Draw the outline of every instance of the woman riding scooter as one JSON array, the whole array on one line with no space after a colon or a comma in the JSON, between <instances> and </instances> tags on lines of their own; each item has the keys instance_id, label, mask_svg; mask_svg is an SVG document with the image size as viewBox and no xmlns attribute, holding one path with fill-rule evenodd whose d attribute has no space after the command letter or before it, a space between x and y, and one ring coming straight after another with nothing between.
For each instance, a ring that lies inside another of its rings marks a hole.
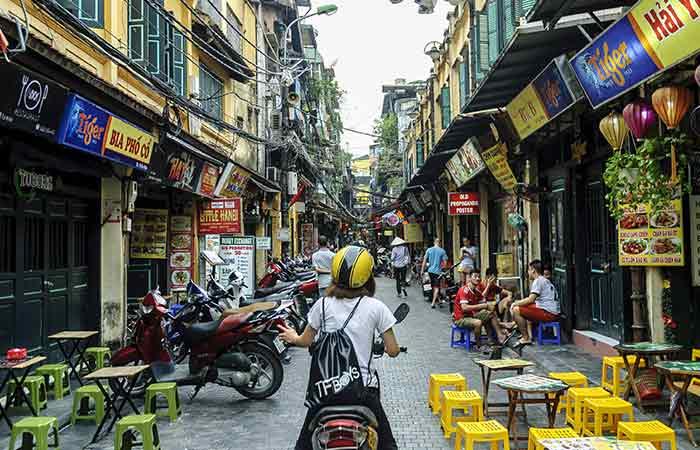
<instances>
[{"instance_id":1,"label":"woman riding scooter","mask_svg":"<svg viewBox=\"0 0 700 450\"><path fill-rule=\"evenodd\" d=\"M373 259L367 249L355 246L342 248L333 258L331 271L332 283L326 292L325 298L315 303L308 315L308 324L301 336L292 329L280 326L280 338L290 344L302 347L309 347L313 342L324 321L325 332L341 329L345 324L345 332L349 337L354 347L365 387L359 399L354 399L354 403L359 403L368 407L375 414L378 424L379 450L391 450L398 449L387 417L380 402L377 376L370 371L370 365L372 358L372 344L377 333L383 337L385 352L393 358L399 355L400 349L392 328L396 322L395 317L385 304L373 297L376 288L373 276ZM309 426L310 422L319 408L310 408L296 445L295 450L308 450L312 448Z\"/></svg>"}]
</instances>

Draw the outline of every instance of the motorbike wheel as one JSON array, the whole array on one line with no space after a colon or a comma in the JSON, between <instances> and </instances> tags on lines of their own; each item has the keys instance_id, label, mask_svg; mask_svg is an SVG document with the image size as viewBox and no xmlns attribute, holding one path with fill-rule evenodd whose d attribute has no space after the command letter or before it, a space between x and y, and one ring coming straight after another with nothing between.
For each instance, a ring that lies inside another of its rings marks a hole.
<instances>
[{"instance_id":1,"label":"motorbike wheel","mask_svg":"<svg viewBox=\"0 0 700 450\"><path fill-rule=\"evenodd\" d=\"M270 350L258 344L252 343L242 345L242 352L250 358L251 362L258 365L261 371L257 381L251 382L248 386L235 388L239 393L248 398L255 400L261 400L270 397L278 391L282 383L284 376L284 370L279 356L275 354Z\"/></svg>"}]
</instances>

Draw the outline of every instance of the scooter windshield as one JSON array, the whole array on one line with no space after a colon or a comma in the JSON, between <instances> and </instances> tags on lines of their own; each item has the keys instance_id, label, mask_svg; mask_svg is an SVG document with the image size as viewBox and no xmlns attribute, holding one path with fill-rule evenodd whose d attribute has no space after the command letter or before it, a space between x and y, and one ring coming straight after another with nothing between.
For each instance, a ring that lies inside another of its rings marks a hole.
<instances>
[{"instance_id":1,"label":"scooter windshield","mask_svg":"<svg viewBox=\"0 0 700 450\"><path fill-rule=\"evenodd\" d=\"M202 297L206 298L208 296L207 292L198 285L192 281L190 280L187 286L187 293L189 297Z\"/></svg>"}]
</instances>

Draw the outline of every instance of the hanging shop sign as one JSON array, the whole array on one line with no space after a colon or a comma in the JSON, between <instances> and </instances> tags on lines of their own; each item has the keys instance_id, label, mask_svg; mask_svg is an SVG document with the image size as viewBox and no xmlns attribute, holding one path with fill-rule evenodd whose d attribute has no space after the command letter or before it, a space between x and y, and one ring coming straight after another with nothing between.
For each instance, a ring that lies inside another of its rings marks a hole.
<instances>
[{"instance_id":1,"label":"hanging shop sign","mask_svg":"<svg viewBox=\"0 0 700 450\"><path fill-rule=\"evenodd\" d=\"M505 144L500 143L490 148L485 150L480 154L486 165L503 189L507 192L512 192L518 183L513 173L507 158L507 148Z\"/></svg>"},{"instance_id":2,"label":"hanging shop sign","mask_svg":"<svg viewBox=\"0 0 700 450\"><path fill-rule=\"evenodd\" d=\"M278 230L277 235L277 239L281 242L290 242L290 229L287 227L283 227Z\"/></svg>"},{"instance_id":3,"label":"hanging shop sign","mask_svg":"<svg viewBox=\"0 0 700 450\"><path fill-rule=\"evenodd\" d=\"M659 72L667 69L700 51L700 5L696 2L677 0L667 0L662 3L655 0L641 0L621 19L609 27L571 60L571 64L592 106L596 108L628 91Z\"/></svg>"},{"instance_id":4,"label":"hanging shop sign","mask_svg":"<svg viewBox=\"0 0 700 450\"><path fill-rule=\"evenodd\" d=\"M143 171L147 170L156 140L153 135L113 115L104 109L74 94L70 94L59 129L57 139L59 143L89 153L100 156L115 162Z\"/></svg>"},{"instance_id":5,"label":"hanging shop sign","mask_svg":"<svg viewBox=\"0 0 700 450\"><path fill-rule=\"evenodd\" d=\"M423 243L423 233L421 225L417 223L408 223L403 225L404 239L407 243Z\"/></svg>"},{"instance_id":6,"label":"hanging shop sign","mask_svg":"<svg viewBox=\"0 0 700 450\"><path fill-rule=\"evenodd\" d=\"M199 221L198 232L200 235L213 234L238 234L242 233L242 226L241 222L242 212L242 205L241 198L233 198L224 200L214 200L203 203L199 211Z\"/></svg>"},{"instance_id":7,"label":"hanging shop sign","mask_svg":"<svg viewBox=\"0 0 700 450\"><path fill-rule=\"evenodd\" d=\"M68 96L68 91L59 85L36 73L12 63L2 63L0 67L0 78L3 82L5 94L0 100L0 124L9 128L16 129L55 141L61 118Z\"/></svg>"},{"instance_id":8,"label":"hanging shop sign","mask_svg":"<svg viewBox=\"0 0 700 450\"><path fill-rule=\"evenodd\" d=\"M131 258L140 259L166 259L166 255L167 249L166 245L168 224L168 209L136 209L133 214L133 218L130 248L130 254Z\"/></svg>"},{"instance_id":9,"label":"hanging shop sign","mask_svg":"<svg viewBox=\"0 0 700 450\"><path fill-rule=\"evenodd\" d=\"M256 237L256 250L271 250L272 248L272 242L271 237Z\"/></svg>"},{"instance_id":10,"label":"hanging shop sign","mask_svg":"<svg viewBox=\"0 0 700 450\"><path fill-rule=\"evenodd\" d=\"M219 178L219 167L207 162L205 162L202 167L199 185L197 189L197 193L203 196L208 197L213 197L217 182Z\"/></svg>"},{"instance_id":11,"label":"hanging shop sign","mask_svg":"<svg viewBox=\"0 0 700 450\"><path fill-rule=\"evenodd\" d=\"M232 162L228 162L219 179L214 192L214 196L217 197L233 198L243 196L251 173L245 169L236 165Z\"/></svg>"},{"instance_id":12,"label":"hanging shop sign","mask_svg":"<svg viewBox=\"0 0 700 450\"><path fill-rule=\"evenodd\" d=\"M670 208L650 215L650 208L641 205L637 210L631 209L626 212L618 224L618 241L619 261L621 266L684 266L682 214L682 205L680 200L672 200Z\"/></svg>"},{"instance_id":13,"label":"hanging shop sign","mask_svg":"<svg viewBox=\"0 0 700 450\"><path fill-rule=\"evenodd\" d=\"M411 192L407 193L407 197L411 206L411 207L416 215L421 214L424 210L425 209L416 195Z\"/></svg>"},{"instance_id":14,"label":"hanging shop sign","mask_svg":"<svg viewBox=\"0 0 700 450\"><path fill-rule=\"evenodd\" d=\"M165 162L163 178L166 185L189 192L193 192L197 189L204 163L203 160L184 150L169 154Z\"/></svg>"},{"instance_id":15,"label":"hanging shop sign","mask_svg":"<svg viewBox=\"0 0 700 450\"><path fill-rule=\"evenodd\" d=\"M460 187L480 173L486 167L479 154L479 142L474 138L470 138L447 163L446 167L455 184Z\"/></svg>"},{"instance_id":16,"label":"hanging shop sign","mask_svg":"<svg viewBox=\"0 0 700 450\"><path fill-rule=\"evenodd\" d=\"M170 256L169 260L170 276L170 285L171 291L175 292L184 291L192 277L194 261L193 256L193 237L192 216L171 216L170 221Z\"/></svg>"},{"instance_id":17,"label":"hanging shop sign","mask_svg":"<svg viewBox=\"0 0 700 450\"><path fill-rule=\"evenodd\" d=\"M245 285L242 289L243 294L250 298L253 298L253 290L255 286L255 245L256 238L253 236L220 236L219 253L226 263L217 267L219 281L224 287L228 287L228 282L229 276L232 272L237 271L241 272L245 279Z\"/></svg>"},{"instance_id":18,"label":"hanging shop sign","mask_svg":"<svg viewBox=\"0 0 700 450\"><path fill-rule=\"evenodd\" d=\"M540 74L506 106L506 110L520 139L523 140L575 104L584 95L576 81L575 76L567 62L565 55L561 55L550 62Z\"/></svg>"},{"instance_id":19,"label":"hanging shop sign","mask_svg":"<svg viewBox=\"0 0 700 450\"><path fill-rule=\"evenodd\" d=\"M478 192L450 192L448 195L448 215L452 216L467 215L480 215L480 196Z\"/></svg>"}]
</instances>

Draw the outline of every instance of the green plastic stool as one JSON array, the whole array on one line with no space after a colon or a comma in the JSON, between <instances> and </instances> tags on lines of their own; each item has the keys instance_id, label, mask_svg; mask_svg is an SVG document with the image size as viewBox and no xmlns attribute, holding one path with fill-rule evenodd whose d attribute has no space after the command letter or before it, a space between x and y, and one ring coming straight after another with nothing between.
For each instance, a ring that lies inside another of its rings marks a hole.
<instances>
[{"instance_id":1,"label":"green plastic stool","mask_svg":"<svg viewBox=\"0 0 700 450\"><path fill-rule=\"evenodd\" d=\"M157 416L169 417L171 422L174 422L181 413L181 409L177 387L176 383L172 382L167 382L163 383L155 383L150 385L146 388L145 411L147 413L154 414ZM158 411L157 402L158 395L162 395L167 400L167 412L163 411Z\"/></svg>"},{"instance_id":2,"label":"green plastic stool","mask_svg":"<svg viewBox=\"0 0 700 450\"><path fill-rule=\"evenodd\" d=\"M105 413L105 402L104 395L97 385L87 385L79 388L75 392L73 398L73 406L71 420L71 424L75 425L76 420L94 420L98 425L103 418ZM89 414L89 402L91 398L95 403L94 414Z\"/></svg>"},{"instance_id":3,"label":"green plastic stool","mask_svg":"<svg viewBox=\"0 0 700 450\"><path fill-rule=\"evenodd\" d=\"M34 375L32 376L27 376L23 383L23 387L29 390L29 401L37 413L42 409L47 408L47 391L45 381L43 376L38 376ZM8 383L8 388L7 392L15 392L18 388L14 380L10 380ZM21 395L17 394L14 397L14 406L21 406L22 400Z\"/></svg>"},{"instance_id":4,"label":"green plastic stool","mask_svg":"<svg viewBox=\"0 0 700 450\"><path fill-rule=\"evenodd\" d=\"M48 364L39 367L34 374L43 376L46 384L47 388L51 386L51 380L53 380L54 399L61 399L65 396L70 394L71 390L69 378L69 372L68 365L64 364Z\"/></svg>"},{"instance_id":5,"label":"green plastic stool","mask_svg":"<svg viewBox=\"0 0 700 450\"><path fill-rule=\"evenodd\" d=\"M115 440L115 450L130 450L134 444L134 437L130 429L138 431L141 436L143 450L160 450L160 444L158 432L156 424L156 416L152 414L146 414L142 415L135 415L127 416L119 420L116 425ZM123 436L129 432L126 438Z\"/></svg>"},{"instance_id":6,"label":"green plastic stool","mask_svg":"<svg viewBox=\"0 0 700 450\"><path fill-rule=\"evenodd\" d=\"M111 357L111 352L110 348L106 347L88 347L85 351L85 356L89 367L93 370L104 368L106 364L106 360ZM91 361L94 362L94 368L90 365Z\"/></svg>"},{"instance_id":7,"label":"green plastic stool","mask_svg":"<svg viewBox=\"0 0 700 450\"><path fill-rule=\"evenodd\" d=\"M47 450L50 448L57 450L59 449L58 420L54 417L28 417L22 419L13 425L9 448L13 450L16 448L16 440L20 439L22 443L22 449L31 448L38 450ZM54 434L54 444L49 447L49 433L53 430Z\"/></svg>"}]
</instances>

